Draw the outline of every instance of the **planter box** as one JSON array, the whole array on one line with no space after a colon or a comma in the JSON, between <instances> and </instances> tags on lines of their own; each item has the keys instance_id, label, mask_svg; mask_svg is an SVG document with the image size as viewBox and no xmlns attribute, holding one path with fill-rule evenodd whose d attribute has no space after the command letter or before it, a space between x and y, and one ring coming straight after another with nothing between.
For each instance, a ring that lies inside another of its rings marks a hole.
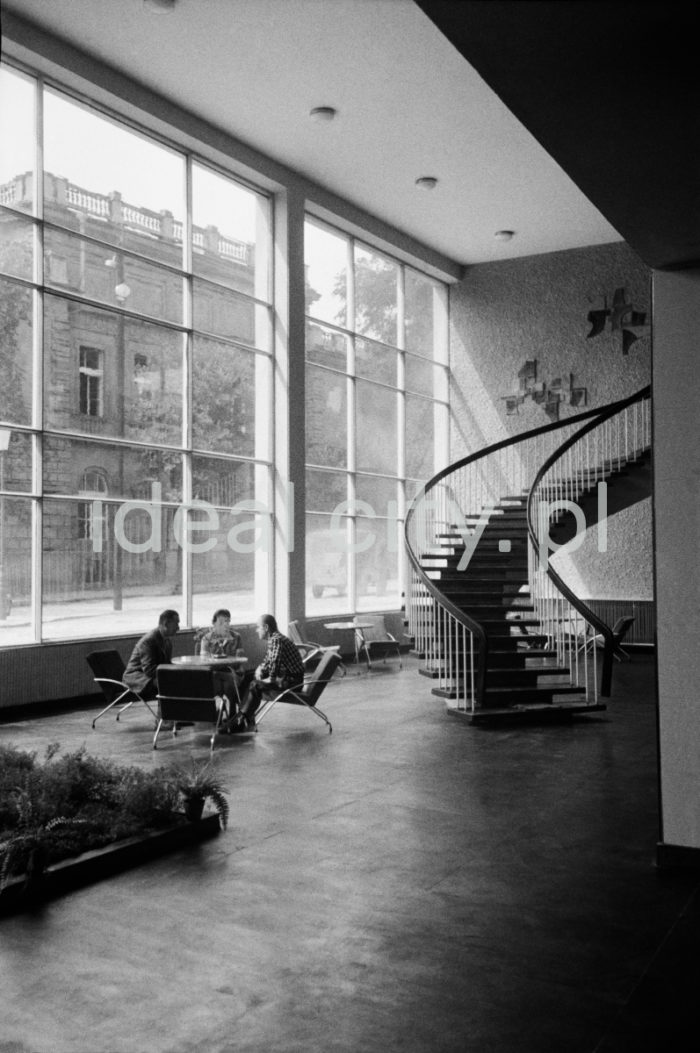
<instances>
[{"instance_id":1,"label":"planter box","mask_svg":"<svg viewBox=\"0 0 700 1053\"><path fill-rule=\"evenodd\" d=\"M217 835L221 829L218 813L211 813L196 822L181 821L171 827L145 835L128 838L59 862L47 868L39 885L27 890L24 875L13 878L0 894L0 915L28 909L37 904L88 884L98 881L167 853L202 841Z\"/></svg>"}]
</instances>

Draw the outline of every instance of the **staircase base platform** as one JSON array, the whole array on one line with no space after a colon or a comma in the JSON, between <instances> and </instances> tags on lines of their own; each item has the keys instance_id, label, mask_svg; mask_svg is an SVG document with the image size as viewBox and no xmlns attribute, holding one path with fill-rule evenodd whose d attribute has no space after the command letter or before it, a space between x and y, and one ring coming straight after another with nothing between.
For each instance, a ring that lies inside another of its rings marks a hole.
<instances>
[{"instance_id":1,"label":"staircase base platform","mask_svg":"<svg viewBox=\"0 0 700 1053\"><path fill-rule=\"evenodd\" d=\"M578 700L578 701L515 705L510 707L481 709L473 711L458 710L455 706L447 705L448 714L472 725L487 725L560 722L570 719L574 716L603 711L607 708L605 703L599 702L595 703Z\"/></svg>"}]
</instances>

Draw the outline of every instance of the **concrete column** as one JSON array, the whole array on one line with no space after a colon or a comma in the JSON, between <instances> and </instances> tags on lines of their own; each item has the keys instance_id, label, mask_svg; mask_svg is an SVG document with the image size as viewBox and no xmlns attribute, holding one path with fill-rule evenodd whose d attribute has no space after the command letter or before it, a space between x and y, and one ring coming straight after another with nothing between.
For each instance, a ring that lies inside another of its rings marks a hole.
<instances>
[{"instance_id":1,"label":"concrete column","mask_svg":"<svg viewBox=\"0 0 700 1053\"><path fill-rule=\"evenodd\" d=\"M276 314L274 339L276 360L274 383L275 519L274 612L284 633L289 619L303 618L305 613L305 545L304 522L305 498L305 316L304 271L304 195L294 187L276 199L274 260Z\"/></svg>"},{"instance_id":2,"label":"concrete column","mask_svg":"<svg viewBox=\"0 0 700 1053\"><path fill-rule=\"evenodd\" d=\"M700 330L700 269L653 273L653 414L655 569L656 586L662 846L679 846L686 849L700 849L700 650L698 639L700 592L700 370L698 366L698 334Z\"/></svg>"}]
</instances>

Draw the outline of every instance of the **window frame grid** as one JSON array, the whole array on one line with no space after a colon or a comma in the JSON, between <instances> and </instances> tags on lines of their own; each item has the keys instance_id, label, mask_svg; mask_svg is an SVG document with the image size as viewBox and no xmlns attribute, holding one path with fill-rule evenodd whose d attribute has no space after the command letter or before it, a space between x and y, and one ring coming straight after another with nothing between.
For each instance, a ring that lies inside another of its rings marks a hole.
<instances>
[{"instance_id":1,"label":"window frame grid","mask_svg":"<svg viewBox=\"0 0 700 1053\"><path fill-rule=\"evenodd\" d=\"M415 397L433 406L433 467L437 463L437 448L445 448L449 441L449 351L447 336L449 326L447 289L444 284L381 249L374 248L369 242L322 219L307 208L304 222L314 226L346 240L346 282L345 325L313 315L312 309L305 311L305 327L311 324L343 336L347 347L345 369L323 363L305 352L305 365L346 378L347 404L347 438L346 461L348 512L343 513L352 542L356 539L358 519L367 519L356 511L357 478L391 479L396 482L397 524L399 531L407 513L406 438L407 398ZM397 468L395 477L383 473L357 469L357 381L393 391L397 398L396 420ZM350 319L356 325L356 307L355 260L357 246L362 250L385 259L397 268L396 344L350 328ZM406 275L410 270L431 285L434 299L432 353L429 357L405 348L406 330ZM358 339L395 351L397 358L396 380L394 384L364 376L358 377L356 367L356 343ZM430 363L433 371L432 395L406 389L406 356ZM348 562L348 602L354 612L358 609L358 585L357 553L350 552ZM408 569L405 555L397 553L398 591L405 592ZM338 466L319 464L305 457L305 470L343 472ZM445 418L439 437L435 431L438 415L438 403ZM374 514L376 522L389 522L393 517ZM328 514L307 509L304 516L328 516ZM446 399L436 393L440 383L446 390ZM436 327L436 312L439 319Z\"/></svg>"},{"instance_id":2,"label":"window frame grid","mask_svg":"<svg viewBox=\"0 0 700 1053\"><path fill-rule=\"evenodd\" d=\"M44 501L84 504L85 494L48 492L44 488L44 438L54 437L119 448L136 448L180 454L182 469L182 501L160 501L158 508L182 508L187 516L191 505L193 457L202 455L226 462L249 463L266 472L268 494L275 494L270 481L273 465L271 443L266 458L240 454L216 454L192 445L192 375L194 339L197 335L274 362L274 330L275 320L273 263L274 210L271 193L141 124L19 62L2 60L2 66L32 84L34 119L34 169L32 175L33 209L27 212L7 204L1 207L30 224L32 231L32 278L3 273L3 279L29 290L32 296L32 391L30 424L10 424L12 430L31 435L32 490L9 495L29 502L31 513L31 594L29 598L32 638L28 643L43 643L44 595ZM171 445L44 426L45 309L47 295L182 335L183 421L181 444ZM185 168L185 214L182 225L183 247L182 267L45 218L43 149L44 137L44 95L48 89L62 98L180 157ZM264 277L267 299L247 293L192 271L192 165L196 163L255 195L258 209L263 201L267 210L266 272ZM47 229L90 244L111 256L117 252L149 268L178 277L182 282L182 322L173 321L95 299L63 287L46 283L44 243ZM269 347L264 348L193 326L193 302L195 281L266 312ZM194 593L191 552L184 551L182 563L186 624L190 624ZM272 402L275 369L268 369L270 391L254 393L256 402ZM270 538L274 538L275 509L264 512ZM111 499L105 494L104 502L118 506L127 499ZM271 596L273 585L268 580L266 589Z\"/></svg>"}]
</instances>

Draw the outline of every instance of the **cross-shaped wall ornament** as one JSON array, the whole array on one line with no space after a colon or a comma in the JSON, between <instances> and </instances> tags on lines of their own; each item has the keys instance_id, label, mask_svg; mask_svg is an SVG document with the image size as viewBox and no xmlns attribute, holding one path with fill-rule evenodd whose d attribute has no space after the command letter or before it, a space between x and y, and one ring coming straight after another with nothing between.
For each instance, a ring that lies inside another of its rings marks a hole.
<instances>
[{"instance_id":1,"label":"cross-shaped wall ornament","mask_svg":"<svg viewBox=\"0 0 700 1053\"><path fill-rule=\"evenodd\" d=\"M587 319L591 323L591 328L587 335L589 339L599 335L603 332L608 324L612 332L620 331L622 339L622 354L627 355L632 344L640 338L632 329L644 326L646 322L646 313L635 309L632 303L627 300L627 295L625 287L615 289L612 300L612 306L608 307L607 295L603 295L603 307L588 312Z\"/></svg>"},{"instance_id":2,"label":"cross-shaped wall ornament","mask_svg":"<svg viewBox=\"0 0 700 1053\"><path fill-rule=\"evenodd\" d=\"M537 360L526 360L518 373L518 392L501 397L506 401L506 411L508 415L517 414L521 405L529 398L542 407L549 418L554 421L559 419L560 404L568 402L572 407L584 407L587 402L587 388L574 386L574 374L570 373L553 379L550 383L537 380Z\"/></svg>"}]
</instances>

